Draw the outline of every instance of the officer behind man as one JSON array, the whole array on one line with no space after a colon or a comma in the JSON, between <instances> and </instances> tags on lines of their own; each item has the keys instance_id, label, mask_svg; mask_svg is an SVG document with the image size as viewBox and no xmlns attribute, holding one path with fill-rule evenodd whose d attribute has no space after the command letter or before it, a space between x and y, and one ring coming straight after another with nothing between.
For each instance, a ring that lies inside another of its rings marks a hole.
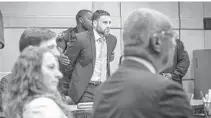
<instances>
[{"instance_id":1,"label":"officer behind man","mask_svg":"<svg viewBox=\"0 0 211 118\"><path fill-rule=\"evenodd\" d=\"M59 34L57 38L57 42L58 48L61 53L64 53L67 47L68 42L73 39L74 39L74 35L77 33L84 32L84 31L92 29L92 20L91 22L92 15L92 11L84 9L83 9L79 11L76 16L76 20L77 24L75 28L71 27L64 31Z\"/></svg>"},{"instance_id":2,"label":"officer behind man","mask_svg":"<svg viewBox=\"0 0 211 118\"><path fill-rule=\"evenodd\" d=\"M92 11L84 9L83 9L79 11L76 16L76 21L77 23L76 27L73 28L71 27L59 34L59 36L57 38L57 43L58 49L61 54L61 57L63 57L63 58L59 58L60 62L60 70L63 74L65 72L64 68L66 68L65 66L69 64L70 62L69 58L65 55L64 54L64 53L68 54L70 52L66 52L66 50L71 41L75 39L75 34L78 33L83 32L88 30L92 30ZM67 101L69 101L69 104L72 104L70 99L68 96L69 82L70 81L65 81L68 79L64 77L63 78L59 80L59 84L58 88L62 96Z\"/></svg>"},{"instance_id":3,"label":"officer behind man","mask_svg":"<svg viewBox=\"0 0 211 118\"><path fill-rule=\"evenodd\" d=\"M174 57L172 65L168 68L164 70L159 74L161 74L166 77L166 78L171 79L175 81L180 83L182 86L182 79L185 75L189 67L190 63L189 56L186 50L183 42L179 39L178 34L176 34L176 44Z\"/></svg>"}]
</instances>

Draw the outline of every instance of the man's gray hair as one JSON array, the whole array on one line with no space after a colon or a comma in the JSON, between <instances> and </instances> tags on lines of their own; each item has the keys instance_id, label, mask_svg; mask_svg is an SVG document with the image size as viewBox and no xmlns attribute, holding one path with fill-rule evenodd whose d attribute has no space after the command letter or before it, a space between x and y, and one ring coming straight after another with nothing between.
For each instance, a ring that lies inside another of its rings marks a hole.
<instances>
[{"instance_id":1,"label":"man's gray hair","mask_svg":"<svg viewBox=\"0 0 211 118\"><path fill-rule=\"evenodd\" d=\"M130 53L134 52L133 48L134 49L139 47L143 49L143 48L147 48L147 47L149 44L149 40L151 36L155 33L160 33L163 31L168 31L172 29L172 25L169 18L163 14L157 11L150 9L145 8L141 8L136 10L130 14L126 21L125 21L123 34L124 48L124 55L127 55L128 50L131 50Z\"/></svg>"}]
</instances>

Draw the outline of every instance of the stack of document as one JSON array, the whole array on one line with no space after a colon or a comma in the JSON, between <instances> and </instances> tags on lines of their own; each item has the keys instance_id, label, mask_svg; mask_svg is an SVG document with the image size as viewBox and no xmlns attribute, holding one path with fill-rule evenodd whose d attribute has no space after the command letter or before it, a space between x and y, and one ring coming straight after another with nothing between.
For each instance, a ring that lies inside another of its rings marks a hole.
<instances>
[{"instance_id":1,"label":"stack of document","mask_svg":"<svg viewBox=\"0 0 211 118\"><path fill-rule=\"evenodd\" d=\"M84 102L82 103L78 103L77 106L78 109L89 109L93 108L93 102Z\"/></svg>"}]
</instances>

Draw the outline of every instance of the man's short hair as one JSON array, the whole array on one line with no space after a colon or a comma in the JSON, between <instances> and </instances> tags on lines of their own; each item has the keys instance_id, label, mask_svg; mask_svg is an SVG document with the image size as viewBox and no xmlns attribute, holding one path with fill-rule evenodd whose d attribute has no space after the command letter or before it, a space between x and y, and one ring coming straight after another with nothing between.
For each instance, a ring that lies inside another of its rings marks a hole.
<instances>
[{"instance_id":1,"label":"man's short hair","mask_svg":"<svg viewBox=\"0 0 211 118\"><path fill-rule=\"evenodd\" d=\"M22 50L31 45L32 46L38 46L42 43L41 42L50 40L51 39L56 37L56 33L48 29L43 28L31 27L33 28L28 28L22 33L19 43L19 48L21 53L22 51Z\"/></svg>"},{"instance_id":2,"label":"man's short hair","mask_svg":"<svg viewBox=\"0 0 211 118\"><path fill-rule=\"evenodd\" d=\"M108 11L102 10L97 10L93 13L92 17L92 21L96 20L100 18L100 16L110 16L110 13L106 12Z\"/></svg>"},{"instance_id":3,"label":"man's short hair","mask_svg":"<svg viewBox=\"0 0 211 118\"><path fill-rule=\"evenodd\" d=\"M138 51L137 47L138 47L140 51L140 48L147 48L149 41L150 37L155 33L160 33L163 31L167 31L170 29L172 29L172 25L168 17L161 13L157 11L150 9L145 8L141 8L141 9L136 10L131 14L130 15L125 22L124 27L123 35L124 47L124 54L126 57L128 50L134 50L131 52L132 51L128 51L131 53L129 55L133 52ZM145 45L147 46L142 46ZM134 48L135 47L137 48Z\"/></svg>"},{"instance_id":4,"label":"man's short hair","mask_svg":"<svg viewBox=\"0 0 211 118\"><path fill-rule=\"evenodd\" d=\"M92 13L92 11L91 10L83 9L79 11L76 16L76 22L78 23L79 22L79 18L83 16L84 14L88 13Z\"/></svg>"}]
</instances>

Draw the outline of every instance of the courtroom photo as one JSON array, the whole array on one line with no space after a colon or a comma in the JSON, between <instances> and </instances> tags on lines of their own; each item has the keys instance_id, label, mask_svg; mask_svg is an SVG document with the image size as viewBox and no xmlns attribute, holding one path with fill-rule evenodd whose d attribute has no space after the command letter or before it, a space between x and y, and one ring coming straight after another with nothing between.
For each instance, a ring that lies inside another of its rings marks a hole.
<instances>
[{"instance_id":1,"label":"courtroom photo","mask_svg":"<svg viewBox=\"0 0 211 118\"><path fill-rule=\"evenodd\" d=\"M119 0L115 1L91 0L80 1L68 0L61 1L57 0L38 1L34 0L30 1L0 1L0 118L211 118L211 1L187 1L183 0L161 1Z\"/></svg>"}]
</instances>

